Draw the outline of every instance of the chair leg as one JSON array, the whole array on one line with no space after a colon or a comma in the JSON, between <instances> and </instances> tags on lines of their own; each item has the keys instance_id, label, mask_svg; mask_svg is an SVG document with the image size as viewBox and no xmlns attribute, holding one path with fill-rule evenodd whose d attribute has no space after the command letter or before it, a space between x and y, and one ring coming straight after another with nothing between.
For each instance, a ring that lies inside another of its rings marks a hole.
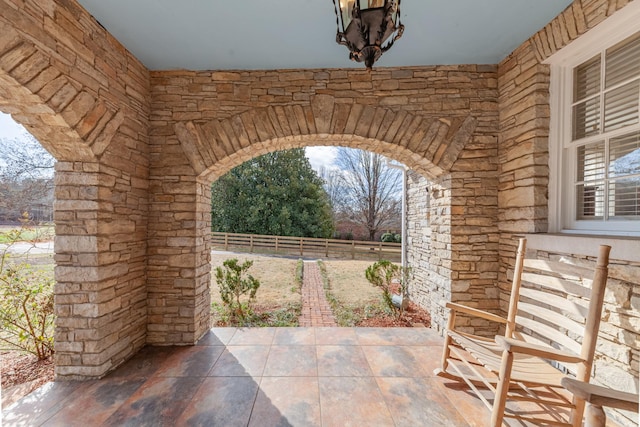
<instances>
[{"instance_id":1,"label":"chair leg","mask_svg":"<svg viewBox=\"0 0 640 427\"><path fill-rule=\"evenodd\" d=\"M446 372L448 365L448 360L450 356L450 347L452 340L447 331L448 330L453 330L455 326L455 321L456 313L452 310L449 317L447 327L445 331L444 338L444 343L443 352L441 360L441 366L440 370L443 372Z\"/></svg>"},{"instance_id":2,"label":"chair leg","mask_svg":"<svg viewBox=\"0 0 640 427\"><path fill-rule=\"evenodd\" d=\"M510 378L513 364L514 356L512 352L505 350L502 355L502 358L497 387L492 409L491 422L491 427L500 427L503 421L505 408L506 408L506 400L509 389Z\"/></svg>"},{"instance_id":3,"label":"chair leg","mask_svg":"<svg viewBox=\"0 0 640 427\"><path fill-rule=\"evenodd\" d=\"M573 402L574 406L575 406L571 412L571 419L572 427L582 427L582 422L583 417L585 414L585 408L586 402L585 400L574 395ZM604 415L602 408L598 409ZM599 426L599 424L595 424L593 425ZM604 424L601 425L604 427Z\"/></svg>"},{"instance_id":4,"label":"chair leg","mask_svg":"<svg viewBox=\"0 0 640 427\"><path fill-rule=\"evenodd\" d=\"M586 412L591 405L586 405L585 399L581 399L574 395L573 398L573 403L575 407L571 411L571 427L582 427L582 417L585 416L586 418ZM601 407L599 412L601 412L604 417L604 412ZM593 410L594 415L597 411L594 408ZM600 426L600 424L594 424L594 426ZM604 424L601 426L604 427Z\"/></svg>"},{"instance_id":5,"label":"chair leg","mask_svg":"<svg viewBox=\"0 0 640 427\"><path fill-rule=\"evenodd\" d=\"M586 408L585 413L585 427L605 427L606 423L606 416L601 406L589 404Z\"/></svg>"},{"instance_id":6,"label":"chair leg","mask_svg":"<svg viewBox=\"0 0 640 427\"><path fill-rule=\"evenodd\" d=\"M442 357L441 360L441 366L440 368L442 372L446 372L446 371L448 367L448 358L450 357L450 353L451 337L447 334L445 332L445 337Z\"/></svg>"}]
</instances>

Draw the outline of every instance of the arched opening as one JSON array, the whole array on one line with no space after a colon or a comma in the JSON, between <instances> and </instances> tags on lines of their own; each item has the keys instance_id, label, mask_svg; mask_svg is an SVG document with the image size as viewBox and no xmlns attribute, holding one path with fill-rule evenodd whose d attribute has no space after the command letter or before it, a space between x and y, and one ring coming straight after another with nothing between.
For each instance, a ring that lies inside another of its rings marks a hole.
<instances>
[{"instance_id":1,"label":"arched opening","mask_svg":"<svg viewBox=\"0 0 640 427\"><path fill-rule=\"evenodd\" d=\"M59 6L52 4L39 19L12 6L8 6L0 21L0 111L9 114L29 131L56 160L54 216L55 230L55 310L57 317L55 331L56 377L68 379L99 377L131 356L144 345L146 329L146 250L148 150L146 143L148 136L146 107L124 95L124 87L116 82L116 71L122 76L137 73L138 81L144 81L144 68L132 58L115 55L107 70L94 67L97 52L90 52L71 39L59 40L57 30L61 16ZM116 44L94 20L87 19L86 24L105 53ZM39 22L50 18L52 25L44 30Z\"/></svg>"},{"instance_id":2,"label":"arched opening","mask_svg":"<svg viewBox=\"0 0 640 427\"><path fill-rule=\"evenodd\" d=\"M215 121L202 124L188 122L175 124L177 140L169 137L173 144L179 145L184 155L179 164L168 165L159 170L168 172L189 169L200 173L195 177L172 177L170 183L158 177L158 188L162 188L166 196L155 214L153 204L151 216L157 215L157 221L166 223L152 235L173 235L157 241L170 246L168 255L159 254L150 260L149 297L157 315L150 318L150 330L170 329L179 315L163 309L166 296L163 292L171 282L166 275L189 279L193 285L182 296L176 289L172 293L172 305L183 307L182 312L195 322L196 327L189 341L194 340L207 330L209 324L210 278L210 207L212 202L209 190L211 183L235 167L250 159L272 151L309 146L331 145L365 149L403 163L420 174L430 178L431 185L447 185L448 171L472 134L475 124L473 119L458 119L452 133L447 121L415 119L403 114L394 119L395 113L391 113L391 121L414 123L416 128L422 127L421 137L407 137L413 144L400 144L370 137L371 125L361 126L354 124L351 133L309 133L310 124L306 126L307 133L299 134L304 126L298 123L296 134L279 136L249 143L249 138L243 143L239 137L234 141L233 136L251 134L243 124L247 119L238 116L223 122ZM193 197L195 212L172 212L183 221L171 222L166 217L172 204L188 210L188 205L180 202ZM308 120L306 115L293 113L295 119L284 116L278 119L274 109L275 120L285 120L290 127L292 120ZM151 333L148 338L153 343L161 343L166 338L164 333ZM269 108L255 112L246 113L243 117L269 115ZM451 211L450 206L442 205L440 211L446 218ZM431 158L439 160L437 164L422 154L430 150L434 152ZM450 249L445 246L438 253L443 258ZM177 225L173 231L168 230L169 223ZM154 318L163 323L152 326ZM322 127L321 118L313 122ZM443 203L451 203L448 198L442 197ZM438 295L451 292L444 288ZM263 135L269 135L270 130L262 130ZM270 121L273 133L277 127ZM195 243L196 251L192 250L191 242ZM380 115L386 114L385 109L380 109ZM152 220L150 224L152 230L156 221ZM231 124L236 123L235 131Z\"/></svg>"},{"instance_id":3,"label":"arched opening","mask_svg":"<svg viewBox=\"0 0 640 427\"><path fill-rule=\"evenodd\" d=\"M402 162L432 180L432 210L438 210L438 260L434 280L448 286L455 271L473 269L469 260L476 248L468 235L491 234L486 268L497 269L496 225L497 169L498 96L495 66L432 67L385 71L375 79L356 72L321 70L298 72L150 72L80 7L52 4L45 8L9 8L0 21L1 110L14 114L58 159L56 218L56 276L58 283L57 376L68 379L100 377L131 356L145 344L192 344L208 330L210 268L208 243L209 185L216 175L255 155L275 149L268 144L280 144L283 148L313 144L364 146ZM498 303L483 291L488 274L475 271L463 277L483 307ZM69 12L82 26L81 34L91 34L91 43L66 37ZM271 80L292 88L286 99L265 94L264 83ZM348 82L352 77L367 80L360 90L345 92L334 83ZM445 300L452 292L469 293L462 285L456 291L443 290ZM459 83L452 87L447 77L455 77ZM401 83L409 92L397 91ZM39 22L52 22L43 29Z\"/></svg>"},{"instance_id":4,"label":"arched opening","mask_svg":"<svg viewBox=\"0 0 640 427\"><path fill-rule=\"evenodd\" d=\"M213 267L220 267L225 258L220 251L233 251L225 257L253 260L261 266L247 271L263 283L257 291L253 316L232 319L227 307L236 301L223 304L219 295L218 278L212 279L213 321L216 326L230 325L269 324L269 318L280 327L279 316L266 316L267 312L279 313L290 299L300 301L300 292L293 279L295 262L279 259L272 256L300 257L305 259L303 295L312 292L305 287L315 287L317 282L308 278L321 275L310 272L317 268L315 261L321 259L322 280L335 291L330 299L334 307L338 326L358 326L365 320L371 325L395 325L417 323L428 324L427 314L414 304L402 317L393 317L393 307L380 302L381 289L377 289L365 279L365 270L379 260L393 261L396 269L403 265L402 247L404 190L403 186L404 166L399 169L392 167L389 159L372 152L344 147L314 147L325 156L323 164L333 171L331 182L321 182L321 168L312 169L301 147L259 156L236 167L213 184L212 197ZM337 323L321 320L307 322L306 312L318 312L311 307L304 307L300 325L317 326ZM405 277L398 269L397 278L403 278L403 285L411 285L409 273ZM326 161L327 152L337 151L335 163ZM400 285L393 282L391 291L401 297ZM325 293L320 283L320 292L312 291L323 301ZM295 325L299 315L293 314L293 321L287 325ZM271 288L277 288L279 297L275 299ZM272 255L271 262L265 262L264 254ZM289 280L290 285L281 288L282 280ZM276 263L282 263L284 267L271 269ZM411 297L405 292L407 305ZM281 274L286 269L291 277ZM275 284L271 277L280 277ZM311 298L302 298L303 305Z\"/></svg>"},{"instance_id":5,"label":"arched opening","mask_svg":"<svg viewBox=\"0 0 640 427\"><path fill-rule=\"evenodd\" d=\"M53 219L53 180L55 160L31 134L13 120L11 116L0 112L0 177L2 181L0 185L0 224L11 225L19 224L19 220L23 217L33 224L52 223Z\"/></svg>"}]
</instances>

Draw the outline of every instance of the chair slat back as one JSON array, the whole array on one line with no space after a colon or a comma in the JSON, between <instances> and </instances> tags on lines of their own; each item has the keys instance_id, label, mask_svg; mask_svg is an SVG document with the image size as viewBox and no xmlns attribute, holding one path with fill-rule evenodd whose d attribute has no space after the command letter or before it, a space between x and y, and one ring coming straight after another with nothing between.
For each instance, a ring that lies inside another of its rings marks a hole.
<instances>
[{"instance_id":1,"label":"chair slat back","mask_svg":"<svg viewBox=\"0 0 640 427\"><path fill-rule=\"evenodd\" d=\"M568 259L563 262L532 258L531 254L536 251L529 251L523 263L523 269L516 315L516 337L532 342L541 342L558 349L572 352L583 357L585 362L578 365L567 364L563 367L574 374L588 370L590 375L601 313L606 281L609 247L602 245L595 270L571 264Z\"/></svg>"}]
</instances>

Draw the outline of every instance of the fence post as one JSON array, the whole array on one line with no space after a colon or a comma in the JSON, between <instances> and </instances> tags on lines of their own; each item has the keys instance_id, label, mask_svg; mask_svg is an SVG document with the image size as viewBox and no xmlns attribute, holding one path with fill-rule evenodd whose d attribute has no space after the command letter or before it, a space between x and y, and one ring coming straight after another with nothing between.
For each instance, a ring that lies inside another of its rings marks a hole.
<instances>
[{"instance_id":1,"label":"fence post","mask_svg":"<svg viewBox=\"0 0 640 427\"><path fill-rule=\"evenodd\" d=\"M352 249L351 253L352 255L352 259L355 259L355 241L352 241Z\"/></svg>"},{"instance_id":2,"label":"fence post","mask_svg":"<svg viewBox=\"0 0 640 427\"><path fill-rule=\"evenodd\" d=\"M254 243L253 235L251 235L250 238L250 253L253 253L253 249Z\"/></svg>"},{"instance_id":3,"label":"fence post","mask_svg":"<svg viewBox=\"0 0 640 427\"><path fill-rule=\"evenodd\" d=\"M302 258L303 254L303 238L300 238L300 255Z\"/></svg>"},{"instance_id":4,"label":"fence post","mask_svg":"<svg viewBox=\"0 0 640 427\"><path fill-rule=\"evenodd\" d=\"M379 245L379 254L378 259L381 260L382 258L382 242L380 242Z\"/></svg>"},{"instance_id":5,"label":"fence post","mask_svg":"<svg viewBox=\"0 0 640 427\"><path fill-rule=\"evenodd\" d=\"M279 240L277 235L275 238L275 251L278 252L278 246Z\"/></svg>"},{"instance_id":6,"label":"fence post","mask_svg":"<svg viewBox=\"0 0 640 427\"><path fill-rule=\"evenodd\" d=\"M229 237L228 233L225 233L224 238L224 243L225 251L228 251L228 241Z\"/></svg>"},{"instance_id":7,"label":"fence post","mask_svg":"<svg viewBox=\"0 0 640 427\"><path fill-rule=\"evenodd\" d=\"M328 258L329 246L329 242L328 238L325 242L325 257Z\"/></svg>"}]
</instances>

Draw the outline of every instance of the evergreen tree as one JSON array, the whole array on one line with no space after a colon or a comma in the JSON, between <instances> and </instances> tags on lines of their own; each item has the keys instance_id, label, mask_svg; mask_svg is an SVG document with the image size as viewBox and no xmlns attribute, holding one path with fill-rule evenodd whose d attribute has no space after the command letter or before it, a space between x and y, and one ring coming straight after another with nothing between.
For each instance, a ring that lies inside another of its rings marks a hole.
<instances>
[{"instance_id":1,"label":"evergreen tree","mask_svg":"<svg viewBox=\"0 0 640 427\"><path fill-rule=\"evenodd\" d=\"M330 204L321 179L312 168L302 148L271 153L255 158L235 168L215 182L212 186L212 230L222 232L325 238L331 236L333 228Z\"/></svg>"}]
</instances>

